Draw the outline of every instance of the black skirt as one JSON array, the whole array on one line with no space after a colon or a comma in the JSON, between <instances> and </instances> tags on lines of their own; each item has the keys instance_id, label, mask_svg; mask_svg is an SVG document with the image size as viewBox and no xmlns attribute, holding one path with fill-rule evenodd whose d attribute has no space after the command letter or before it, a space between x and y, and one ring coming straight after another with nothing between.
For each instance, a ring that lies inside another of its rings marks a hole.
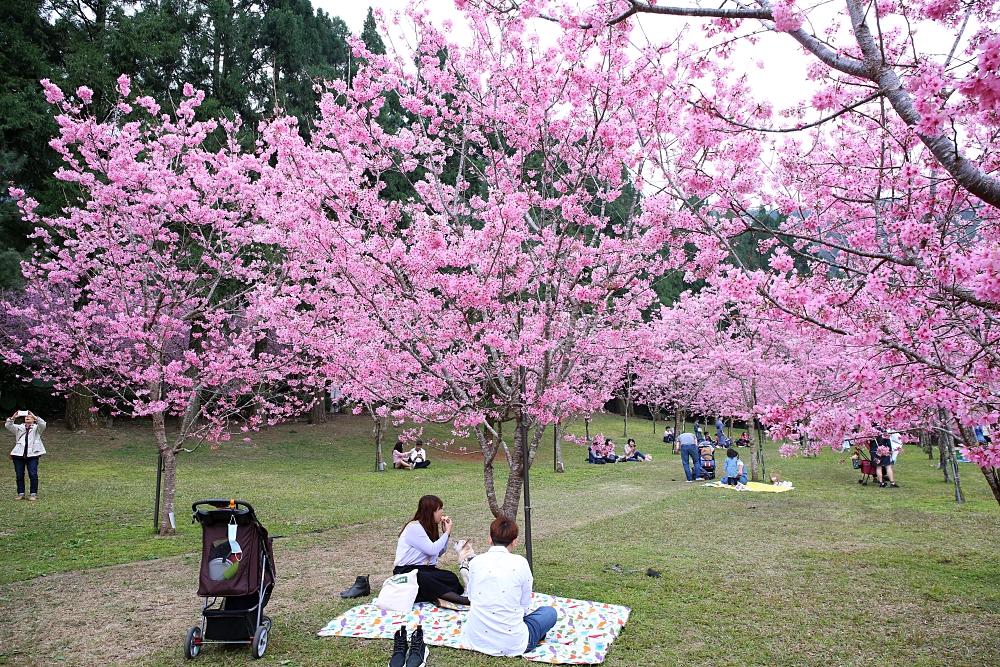
<instances>
[{"instance_id":1,"label":"black skirt","mask_svg":"<svg viewBox=\"0 0 1000 667\"><path fill-rule=\"evenodd\" d=\"M398 566L394 568L393 573L395 575L417 570L418 593L415 602L430 602L434 603L445 594L449 592L462 595L464 591L464 587L458 575L448 570L442 570L432 565L410 565L408 566Z\"/></svg>"}]
</instances>

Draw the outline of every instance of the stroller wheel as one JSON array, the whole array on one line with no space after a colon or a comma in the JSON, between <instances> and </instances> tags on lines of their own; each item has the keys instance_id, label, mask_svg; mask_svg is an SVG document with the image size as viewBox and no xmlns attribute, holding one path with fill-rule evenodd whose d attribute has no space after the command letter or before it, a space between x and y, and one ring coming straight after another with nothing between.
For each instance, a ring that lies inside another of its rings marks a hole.
<instances>
[{"instance_id":1,"label":"stroller wheel","mask_svg":"<svg viewBox=\"0 0 1000 667\"><path fill-rule=\"evenodd\" d=\"M266 625L262 624L256 629L251 646L251 653L253 658L256 659L263 657L267 646L269 630L269 624Z\"/></svg>"},{"instance_id":2,"label":"stroller wheel","mask_svg":"<svg viewBox=\"0 0 1000 667\"><path fill-rule=\"evenodd\" d=\"M200 646L201 632L201 628L198 626L193 626L188 631L184 647L186 659L192 659L196 657L200 654L201 644Z\"/></svg>"},{"instance_id":3,"label":"stroller wheel","mask_svg":"<svg viewBox=\"0 0 1000 667\"><path fill-rule=\"evenodd\" d=\"M269 616L265 615L261 617L262 626L263 625L265 626L270 630L272 623L271 619Z\"/></svg>"}]
</instances>

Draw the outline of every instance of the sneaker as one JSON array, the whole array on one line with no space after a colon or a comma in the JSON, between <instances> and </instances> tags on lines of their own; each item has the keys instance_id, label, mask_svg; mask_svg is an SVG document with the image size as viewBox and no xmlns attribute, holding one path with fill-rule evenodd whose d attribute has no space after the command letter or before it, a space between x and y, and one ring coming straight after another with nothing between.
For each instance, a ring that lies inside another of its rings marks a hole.
<instances>
[{"instance_id":1,"label":"sneaker","mask_svg":"<svg viewBox=\"0 0 1000 667\"><path fill-rule=\"evenodd\" d=\"M887 483L886 482L882 482L878 484L880 488L885 488L887 487Z\"/></svg>"},{"instance_id":2,"label":"sneaker","mask_svg":"<svg viewBox=\"0 0 1000 667\"><path fill-rule=\"evenodd\" d=\"M429 649L424 643L422 626L418 625L410 637L410 649L405 661L405 667L425 667Z\"/></svg>"},{"instance_id":3,"label":"sneaker","mask_svg":"<svg viewBox=\"0 0 1000 667\"><path fill-rule=\"evenodd\" d=\"M899 488L899 486L897 483L893 482L889 484L890 488Z\"/></svg>"},{"instance_id":4,"label":"sneaker","mask_svg":"<svg viewBox=\"0 0 1000 667\"><path fill-rule=\"evenodd\" d=\"M684 481L688 482L686 483L691 483L695 481L696 480L688 479Z\"/></svg>"},{"instance_id":5,"label":"sneaker","mask_svg":"<svg viewBox=\"0 0 1000 667\"><path fill-rule=\"evenodd\" d=\"M393 646L393 653L388 663L388 667L405 667L406 663L407 643L405 627L401 627L394 635Z\"/></svg>"}]
</instances>

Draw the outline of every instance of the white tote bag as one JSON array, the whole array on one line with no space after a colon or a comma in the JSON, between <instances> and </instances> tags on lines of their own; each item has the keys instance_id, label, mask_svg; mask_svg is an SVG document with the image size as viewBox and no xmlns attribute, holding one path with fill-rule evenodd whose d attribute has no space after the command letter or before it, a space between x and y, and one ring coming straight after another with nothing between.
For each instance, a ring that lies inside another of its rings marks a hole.
<instances>
[{"instance_id":1,"label":"white tote bag","mask_svg":"<svg viewBox=\"0 0 1000 667\"><path fill-rule=\"evenodd\" d=\"M411 611L416 597L418 593L417 570L414 570L391 577L385 580L374 605L381 610L407 613Z\"/></svg>"}]
</instances>

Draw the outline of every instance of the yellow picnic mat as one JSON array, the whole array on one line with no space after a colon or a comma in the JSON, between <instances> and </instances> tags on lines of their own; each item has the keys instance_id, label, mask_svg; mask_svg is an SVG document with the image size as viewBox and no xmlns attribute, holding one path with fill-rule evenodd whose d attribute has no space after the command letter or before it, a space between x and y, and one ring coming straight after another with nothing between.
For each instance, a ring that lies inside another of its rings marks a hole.
<instances>
[{"instance_id":1,"label":"yellow picnic mat","mask_svg":"<svg viewBox=\"0 0 1000 667\"><path fill-rule=\"evenodd\" d=\"M758 482L748 482L741 490L748 491L761 492L778 493L793 490L794 486L786 486L770 484L766 484ZM724 488L733 490L737 490L736 487L724 484L719 481L711 482L702 486L717 488Z\"/></svg>"}]
</instances>

